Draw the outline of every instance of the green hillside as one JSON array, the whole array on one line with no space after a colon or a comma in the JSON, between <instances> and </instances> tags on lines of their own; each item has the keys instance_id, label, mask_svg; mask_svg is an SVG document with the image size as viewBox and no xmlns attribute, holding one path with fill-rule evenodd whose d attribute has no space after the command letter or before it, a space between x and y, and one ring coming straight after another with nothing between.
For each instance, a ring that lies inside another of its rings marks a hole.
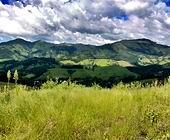
<instances>
[{"instance_id":1,"label":"green hillside","mask_svg":"<svg viewBox=\"0 0 170 140\"><path fill-rule=\"evenodd\" d=\"M125 82L129 82L139 80L156 79L163 79L170 76L170 46L161 45L146 39L129 40L125 40L110 44L107 44L99 46L79 44L69 44L65 43L61 44L54 44L39 40L40 41L31 42L20 39L16 39L8 42L0 43L0 77L1 81L6 81L6 72L9 70L13 71L17 69L20 75L20 82L23 83L32 85L35 81L45 82L48 79L58 79L62 81L70 79L71 80L80 83L92 85L92 84L97 83L103 86L111 87L113 83L117 83L121 81ZM105 83L110 83L109 85L105 85Z\"/></svg>"},{"instance_id":2,"label":"green hillside","mask_svg":"<svg viewBox=\"0 0 170 140\"><path fill-rule=\"evenodd\" d=\"M170 47L163 45L161 45L146 39L130 40L125 40L111 44L108 44L100 46L89 45L79 44L56 44L48 43L43 41L29 42L21 39L17 39L15 40L3 43L0 44L0 61L11 60L23 60L32 57L38 57L53 58L57 60L58 61L71 61L75 63L81 63L82 61L90 59L95 60L101 60L106 59L109 61L126 61L124 62L129 63L132 65L141 64L139 65L156 64L160 64L166 62L170 62ZM158 60L159 61L155 61L153 60Z\"/></svg>"}]
</instances>

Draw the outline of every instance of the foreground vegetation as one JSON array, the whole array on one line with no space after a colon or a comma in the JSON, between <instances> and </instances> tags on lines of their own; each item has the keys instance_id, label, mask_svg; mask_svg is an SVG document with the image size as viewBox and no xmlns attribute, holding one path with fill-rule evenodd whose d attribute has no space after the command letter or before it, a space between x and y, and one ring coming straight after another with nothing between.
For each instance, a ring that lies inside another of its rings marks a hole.
<instances>
[{"instance_id":1,"label":"foreground vegetation","mask_svg":"<svg viewBox=\"0 0 170 140\"><path fill-rule=\"evenodd\" d=\"M83 86L65 82L59 85L55 85L55 82L50 81L43 85L41 89L29 89L26 87L19 85L12 89L6 88L8 87L1 88L0 99L0 139L6 139L13 140L17 139L24 140L28 139L33 140L41 139L46 140L66 140L73 139L77 140L81 139L110 140L151 140L149 139L158 140L170 140L170 83L160 87L153 86L153 87L142 88L138 85L133 85L130 87L120 84L110 89L103 89L97 86L89 88Z\"/></svg>"}]
</instances>

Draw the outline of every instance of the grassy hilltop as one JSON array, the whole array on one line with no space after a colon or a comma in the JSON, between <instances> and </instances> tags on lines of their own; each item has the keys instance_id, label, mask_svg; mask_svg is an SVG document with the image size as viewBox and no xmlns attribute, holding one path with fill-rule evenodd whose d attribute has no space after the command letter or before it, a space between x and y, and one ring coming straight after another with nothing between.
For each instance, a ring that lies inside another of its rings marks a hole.
<instances>
[{"instance_id":1,"label":"grassy hilltop","mask_svg":"<svg viewBox=\"0 0 170 140\"><path fill-rule=\"evenodd\" d=\"M92 139L97 140L150 140L148 139L157 140L170 140L170 83L160 87L155 86L142 88L139 84L135 84L130 87L126 85L120 84L110 89L103 89L97 86L89 88L80 85L76 85L72 83L68 84L67 82L57 85L54 82L50 81L46 84L44 84L40 90L27 89L27 87L21 86L19 85L12 89L5 88L1 88L0 99L0 139L17 140L17 139L30 140L28 139L35 140L39 139L42 140L67 140L71 139L78 140Z\"/></svg>"}]
</instances>

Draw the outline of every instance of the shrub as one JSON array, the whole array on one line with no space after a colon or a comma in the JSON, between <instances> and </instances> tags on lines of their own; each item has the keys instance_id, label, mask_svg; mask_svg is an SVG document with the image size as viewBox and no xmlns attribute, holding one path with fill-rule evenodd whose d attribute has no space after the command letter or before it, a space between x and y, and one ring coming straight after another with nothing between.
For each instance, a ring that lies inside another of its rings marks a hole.
<instances>
[{"instance_id":1,"label":"shrub","mask_svg":"<svg viewBox=\"0 0 170 140\"><path fill-rule=\"evenodd\" d=\"M12 71L8 70L7 75L8 83L8 87L9 85L9 84L11 77L11 72Z\"/></svg>"},{"instance_id":2,"label":"shrub","mask_svg":"<svg viewBox=\"0 0 170 140\"><path fill-rule=\"evenodd\" d=\"M16 70L15 69L14 76L15 84L17 84L17 82L19 79L18 71Z\"/></svg>"},{"instance_id":3,"label":"shrub","mask_svg":"<svg viewBox=\"0 0 170 140\"><path fill-rule=\"evenodd\" d=\"M57 83L52 80L51 80L47 81L47 82L42 84L41 89L51 89L55 87Z\"/></svg>"}]
</instances>

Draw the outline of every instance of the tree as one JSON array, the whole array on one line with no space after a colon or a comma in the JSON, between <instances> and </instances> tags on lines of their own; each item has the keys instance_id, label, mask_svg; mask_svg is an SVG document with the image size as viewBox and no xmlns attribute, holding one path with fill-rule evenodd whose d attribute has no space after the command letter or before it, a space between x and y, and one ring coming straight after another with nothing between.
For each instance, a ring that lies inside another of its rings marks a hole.
<instances>
[{"instance_id":1,"label":"tree","mask_svg":"<svg viewBox=\"0 0 170 140\"><path fill-rule=\"evenodd\" d=\"M8 87L9 85L9 84L11 77L11 71L9 69L7 73L8 83Z\"/></svg>"},{"instance_id":2,"label":"tree","mask_svg":"<svg viewBox=\"0 0 170 140\"><path fill-rule=\"evenodd\" d=\"M17 84L17 82L19 79L18 71L16 70L15 69L14 76L15 84Z\"/></svg>"}]
</instances>

